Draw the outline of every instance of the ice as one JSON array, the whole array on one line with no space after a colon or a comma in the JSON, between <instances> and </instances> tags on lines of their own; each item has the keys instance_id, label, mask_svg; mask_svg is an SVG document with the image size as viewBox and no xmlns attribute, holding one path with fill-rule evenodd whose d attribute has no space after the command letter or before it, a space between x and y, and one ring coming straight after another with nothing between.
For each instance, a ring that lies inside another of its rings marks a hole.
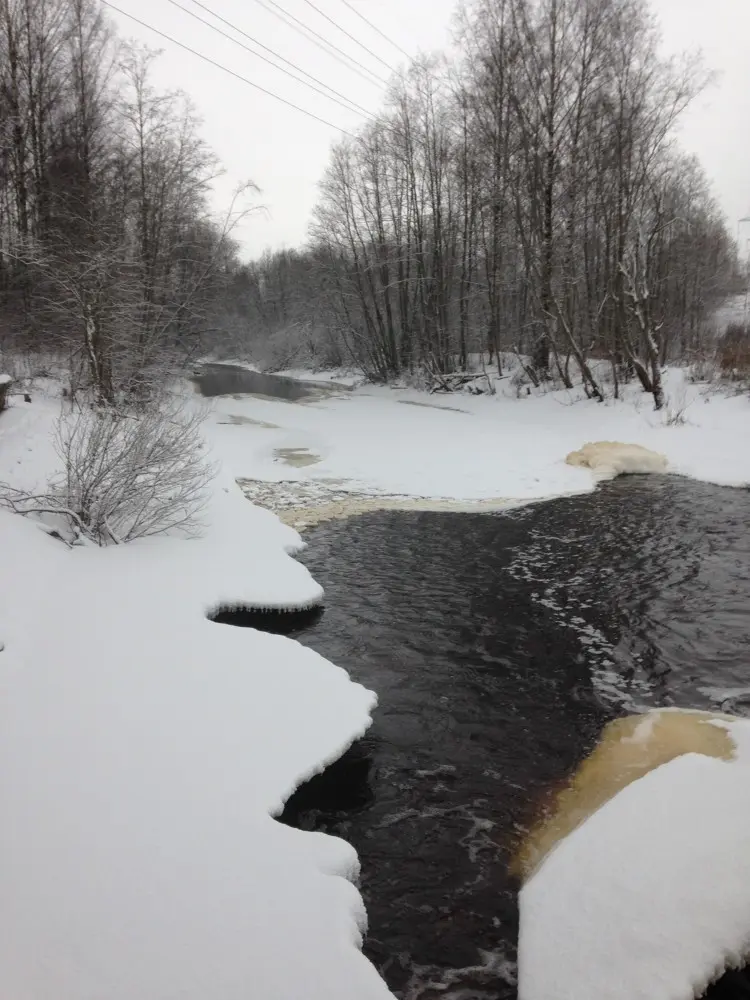
<instances>
[{"instance_id":1,"label":"ice","mask_svg":"<svg viewBox=\"0 0 750 1000\"><path fill-rule=\"evenodd\" d=\"M518 399L513 394L481 397L462 395L448 401L466 413L445 408L446 398L440 396L441 411L429 407L396 405L405 402L435 402L436 398L410 389L368 386L332 397L307 400L297 404L250 397L240 399L219 397L213 403L218 419L246 417L275 425L275 429L241 424L226 427L229 447L235 446L234 467L246 479L280 484L286 503L294 506L294 484L299 482L302 498L311 483L362 496L406 497L475 501L498 500L525 501L592 491L597 485L591 470L565 465L565 456L595 438L640 445L667 457L669 471L721 485L750 484L750 451L744 443L750 436L750 402L746 396L708 393L706 385L686 385L682 371L672 370L665 373L665 392L685 389L686 424L669 426L665 412L654 412L652 399L632 385L625 387L625 399L600 403L582 398L578 390L553 392ZM304 448L322 458L315 466L293 469L274 460L278 448Z\"/></svg>"}]
</instances>

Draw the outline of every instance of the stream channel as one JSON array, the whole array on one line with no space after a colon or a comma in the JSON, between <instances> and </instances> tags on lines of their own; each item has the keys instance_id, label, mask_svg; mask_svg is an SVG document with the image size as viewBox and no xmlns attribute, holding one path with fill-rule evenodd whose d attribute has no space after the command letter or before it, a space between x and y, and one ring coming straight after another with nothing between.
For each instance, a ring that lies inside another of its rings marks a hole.
<instances>
[{"instance_id":1,"label":"stream channel","mask_svg":"<svg viewBox=\"0 0 750 1000\"><path fill-rule=\"evenodd\" d=\"M353 679L378 692L379 703L370 732L324 773L303 785L288 802L281 820L300 828L326 831L352 842L362 862L361 888L370 919L365 951L401 1000L511 1000L516 994L517 889L506 873L511 846L547 787L565 777L593 746L604 723L620 713L656 706L683 706L750 714L750 493L667 476L631 476L601 486L593 493L491 514L382 511L322 524L305 533L308 548L299 556L326 591L325 609L309 615L227 613L218 621L287 633L346 669ZM706 994L715 1000L750 998L747 972L728 974Z\"/></svg>"}]
</instances>

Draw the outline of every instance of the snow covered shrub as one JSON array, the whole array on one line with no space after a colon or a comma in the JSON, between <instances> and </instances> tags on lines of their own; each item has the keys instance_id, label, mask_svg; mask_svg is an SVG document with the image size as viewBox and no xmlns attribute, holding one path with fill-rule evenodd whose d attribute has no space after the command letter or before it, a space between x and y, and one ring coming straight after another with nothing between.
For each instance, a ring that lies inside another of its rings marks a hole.
<instances>
[{"instance_id":1,"label":"snow covered shrub","mask_svg":"<svg viewBox=\"0 0 750 1000\"><path fill-rule=\"evenodd\" d=\"M405 372L402 377L403 384L408 388L424 392L429 391L433 384L432 376L425 364L418 364L412 369Z\"/></svg>"},{"instance_id":2,"label":"snow covered shrub","mask_svg":"<svg viewBox=\"0 0 750 1000\"><path fill-rule=\"evenodd\" d=\"M7 395L13 382L12 377L6 373L0 373L0 412L6 408Z\"/></svg>"},{"instance_id":3,"label":"snow covered shrub","mask_svg":"<svg viewBox=\"0 0 750 1000\"><path fill-rule=\"evenodd\" d=\"M718 362L716 355L711 355L704 352L699 352L691 362L688 369L688 380L692 383L711 382L715 380L717 376Z\"/></svg>"},{"instance_id":4,"label":"snow covered shrub","mask_svg":"<svg viewBox=\"0 0 750 1000\"><path fill-rule=\"evenodd\" d=\"M684 426L687 422L686 411L692 401L688 395L688 383L682 374L680 379L670 392L666 396L666 405L664 413L664 421L667 426Z\"/></svg>"},{"instance_id":5,"label":"snow covered shrub","mask_svg":"<svg viewBox=\"0 0 750 1000\"><path fill-rule=\"evenodd\" d=\"M56 429L56 448L64 469L50 484L49 498L70 521L73 528L98 544L119 543L172 530L193 535L199 527L199 516L208 498L208 485L215 472L207 459L200 429L202 414L198 411L163 405L135 415L105 409L86 409L61 416Z\"/></svg>"},{"instance_id":6,"label":"snow covered shrub","mask_svg":"<svg viewBox=\"0 0 750 1000\"><path fill-rule=\"evenodd\" d=\"M262 343L254 348L253 357L262 371L275 372L297 367L314 371L321 371L342 367L345 361L340 341L332 331L319 327L312 323L296 323L278 329Z\"/></svg>"}]
</instances>

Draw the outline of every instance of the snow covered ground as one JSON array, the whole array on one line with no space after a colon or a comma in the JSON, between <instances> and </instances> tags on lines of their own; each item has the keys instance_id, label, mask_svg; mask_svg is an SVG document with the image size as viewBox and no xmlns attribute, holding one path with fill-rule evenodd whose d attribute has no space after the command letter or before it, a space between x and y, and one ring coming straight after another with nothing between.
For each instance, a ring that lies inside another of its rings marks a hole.
<instances>
[{"instance_id":1,"label":"snow covered ground","mask_svg":"<svg viewBox=\"0 0 750 1000\"><path fill-rule=\"evenodd\" d=\"M565 455L590 440L609 439L637 443L667 454L672 470L721 483L750 483L750 403L746 397L705 396L701 387L683 386L675 373L668 390L688 422L670 427L638 392L622 403L576 402L574 392L525 397L426 396L415 391L370 387L324 394L296 403L249 397L212 399L205 432L220 467L201 539L160 538L107 549L67 549L26 520L1 512L0 543L6 571L0 578L0 826L0 1000L133 1000L248 1000L377 1000L390 994L358 947L365 917L356 887L357 860L351 847L335 838L290 830L271 819L297 784L336 756L368 727L376 698L310 650L287 638L212 624L205 616L221 605L298 609L321 601L322 590L292 555L301 546L300 537L268 511L248 504L235 484L238 477L252 481L292 502L331 491L373 498L504 503L592 489L592 473L565 465ZM42 484L57 463L49 437L59 402L36 393L33 404L18 403L0 417L0 479L22 488Z\"/></svg>"},{"instance_id":2,"label":"snow covered ground","mask_svg":"<svg viewBox=\"0 0 750 1000\"><path fill-rule=\"evenodd\" d=\"M332 837L292 830L272 820L296 785L336 756L368 727L375 697L312 651L287 638L210 623L205 615L221 604L300 608L320 601L322 590L289 554L300 547L299 537L268 512L251 506L240 493L221 425L207 425L213 451L223 464L206 517L207 531L202 539L161 538L104 549L86 547L70 550L19 516L0 511L0 550L5 568L0 577L0 832L0 998L38 1000L134 1000L248 1000L386 998L390 993L358 948L365 918L354 880L359 866L352 847ZM44 481L54 463L49 435L57 404L36 394L33 405L17 405L0 417L0 478L25 487Z\"/></svg>"},{"instance_id":3,"label":"snow covered ground","mask_svg":"<svg viewBox=\"0 0 750 1000\"><path fill-rule=\"evenodd\" d=\"M497 396L429 395L414 390L369 386L294 403L249 397L218 397L212 401L216 420L225 420L236 449L235 465L247 478L267 483L283 483L288 503L295 481L309 494L311 483L324 495L327 488L363 496L389 496L476 501L524 501L591 490L596 484L590 471L565 465L565 456L589 441L608 440L639 444L667 455L670 471L725 485L750 484L750 397L709 394L705 385L688 384L682 372L674 369L666 377L668 407L656 414L650 398L631 385L626 400L600 403L580 399L579 391L557 392L518 398L507 380L500 382ZM291 465L282 455L289 450L306 450L315 460L301 468ZM668 423L680 412L685 423Z\"/></svg>"}]
</instances>

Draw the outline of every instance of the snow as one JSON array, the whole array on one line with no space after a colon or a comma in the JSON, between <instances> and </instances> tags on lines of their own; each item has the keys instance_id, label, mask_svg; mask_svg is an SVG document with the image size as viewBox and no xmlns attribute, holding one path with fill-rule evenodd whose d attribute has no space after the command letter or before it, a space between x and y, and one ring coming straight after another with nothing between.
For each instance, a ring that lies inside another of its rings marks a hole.
<instances>
[{"instance_id":1,"label":"snow","mask_svg":"<svg viewBox=\"0 0 750 1000\"><path fill-rule=\"evenodd\" d=\"M222 463L202 539L156 538L119 547L67 549L28 520L0 511L0 545L6 569L0 581L0 804L0 996L47 1000L199 998L285 1000L302 996L324 1000L389 997L388 990L359 949L366 916L354 880L359 863L351 846L335 838L288 829L272 819L299 783L337 756L369 726L375 696L349 680L346 673L289 638L210 623L205 615L220 604L299 608L321 601L322 590L290 553L300 548L300 538L271 514L249 504L235 485L219 427L207 427L215 455ZM37 396L32 407L11 409L0 418L1 477L23 486L44 480L54 459L48 437L56 405Z\"/></svg>"},{"instance_id":2,"label":"snow","mask_svg":"<svg viewBox=\"0 0 750 1000\"><path fill-rule=\"evenodd\" d=\"M57 1000L205 1000L293 1000L384 1000L391 994L359 949L366 916L355 884L359 864L352 848L336 838L288 829L272 819L298 784L341 754L369 725L376 698L319 655L288 638L213 624L206 617L219 607L303 608L321 602L322 590L293 555L303 545L297 533L241 495L236 478L354 493L461 501L521 501L592 490L592 472L566 465L564 457L594 436L641 445L667 455L670 471L727 484L750 483L750 403L746 397L712 395L669 372L666 387L688 421L671 427L642 394L600 405L567 391L516 398L511 389L495 397L427 396L412 390L369 386L294 402L225 397L210 401L206 435L219 468L201 539L156 538L118 547L68 549L28 521L0 511L0 545L6 570L0 577L0 967L0 999ZM709 964L742 952L750 919L737 888L745 883L749 798L746 740L736 764L681 758L628 789L569 838L544 866L556 879L527 886L536 919L521 949L544 957L534 979L524 981L524 1000L614 998L611 979L631 983L627 1000L638 1000L648 978L650 1000L679 1000L682 987L712 973ZM0 479L28 489L43 484L57 464L49 433L59 404L49 386L30 405L13 407L0 417ZM283 461L284 449L305 450L320 461L300 468ZM674 845L700 833L691 861ZM663 950L662 996L650 990ZM700 917L690 924L685 904L700 898ZM677 935L669 951L670 920Z\"/></svg>"},{"instance_id":3,"label":"snow","mask_svg":"<svg viewBox=\"0 0 750 1000\"><path fill-rule=\"evenodd\" d=\"M616 442L599 442L586 443L580 450L571 453L565 458L568 465L590 468L596 479L600 481L627 474L662 474L667 471L668 463L666 457L641 446Z\"/></svg>"},{"instance_id":4,"label":"snow","mask_svg":"<svg viewBox=\"0 0 750 1000\"><path fill-rule=\"evenodd\" d=\"M729 762L694 753L679 757L631 783L558 845L520 893L519 1000L692 1000L728 968L742 966L750 954L750 734L750 721L738 720L724 724L736 745L735 759Z\"/></svg>"},{"instance_id":5,"label":"snow","mask_svg":"<svg viewBox=\"0 0 750 1000\"><path fill-rule=\"evenodd\" d=\"M0 374L0 387L5 386L9 384L13 381L12 377L8 374Z\"/></svg>"},{"instance_id":6,"label":"snow","mask_svg":"<svg viewBox=\"0 0 750 1000\"><path fill-rule=\"evenodd\" d=\"M269 482L332 482L339 488L376 495L440 498L467 501L498 499L527 500L591 491L597 483L590 470L566 466L565 456L590 440L609 440L640 445L667 456L670 471L722 485L750 484L750 400L747 395L728 396L708 392L706 386L687 383L681 371L670 371L664 381L669 405L683 410L685 423L669 425L667 411L654 412L652 399L630 385L626 399L602 404L580 398L580 392L565 391L515 398L506 379L507 392L496 396L430 395L413 390L368 386L338 395L293 403L250 397L219 397L212 401L217 419L237 418L238 425L228 428L229 446L237 445L236 465L246 477ZM294 469L279 459L277 450L302 448L321 458L317 464ZM241 423L248 419L275 425L271 428Z\"/></svg>"}]
</instances>

